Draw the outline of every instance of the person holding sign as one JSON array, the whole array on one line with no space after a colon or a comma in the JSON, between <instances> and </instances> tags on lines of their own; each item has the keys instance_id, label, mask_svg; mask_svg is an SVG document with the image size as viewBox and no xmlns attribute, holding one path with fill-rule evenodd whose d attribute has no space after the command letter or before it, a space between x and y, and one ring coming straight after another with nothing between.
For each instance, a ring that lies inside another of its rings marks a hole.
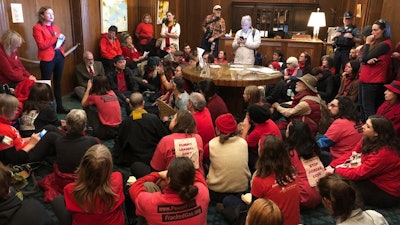
<instances>
[{"instance_id":1,"label":"person holding sign","mask_svg":"<svg viewBox=\"0 0 400 225\"><path fill-rule=\"evenodd\" d=\"M33 36L37 45L38 49L38 58L40 61L41 79L47 80L51 80L51 75L54 74L53 80L54 94L57 106L57 113L67 114L69 110L63 107L62 102L61 89L61 85L62 75L64 67L64 61L65 55L64 51L63 46L65 39L65 35L61 33L59 27L54 24L54 13L52 8L45 6L47 7L41 7L38 12L38 22L34 25L33 30Z\"/></svg>"},{"instance_id":2,"label":"person holding sign","mask_svg":"<svg viewBox=\"0 0 400 225\"><path fill-rule=\"evenodd\" d=\"M172 134L163 137L160 141L157 146L150 164L154 170L159 171L166 170L168 166L173 159L177 157L187 157L191 159L196 169L203 173L203 142L201 136L196 133L196 124L195 120L193 116L189 111L185 110L179 110L174 116L170 123L169 128L172 132Z\"/></svg>"},{"instance_id":3,"label":"person holding sign","mask_svg":"<svg viewBox=\"0 0 400 225\"><path fill-rule=\"evenodd\" d=\"M316 187L318 181L324 174L324 167L318 156L320 150L307 124L299 120L293 120L288 126L286 132L286 137L285 146L291 158L291 162L298 172L297 179L300 189L300 208L316 208L321 202L321 198Z\"/></svg>"}]
</instances>

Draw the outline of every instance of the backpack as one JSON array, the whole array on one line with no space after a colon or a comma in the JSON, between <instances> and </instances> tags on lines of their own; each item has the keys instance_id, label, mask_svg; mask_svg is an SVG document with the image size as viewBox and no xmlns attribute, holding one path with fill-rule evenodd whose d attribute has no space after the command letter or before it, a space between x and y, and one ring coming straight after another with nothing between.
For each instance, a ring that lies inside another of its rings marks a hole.
<instances>
[{"instance_id":1,"label":"backpack","mask_svg":"<svg viewBox=\"0 0 400 225\"><path fill-rule=\"evenodd\" d=\"M257 65L262 66L262 62L264 57L265 56L258 51L256 50L258 49L254 49L254 56L255 60L254 65ZM255 35L256 29L253 28L252 31L252 35L254 41L254 37Z\"/></svg>"}]
</instances>

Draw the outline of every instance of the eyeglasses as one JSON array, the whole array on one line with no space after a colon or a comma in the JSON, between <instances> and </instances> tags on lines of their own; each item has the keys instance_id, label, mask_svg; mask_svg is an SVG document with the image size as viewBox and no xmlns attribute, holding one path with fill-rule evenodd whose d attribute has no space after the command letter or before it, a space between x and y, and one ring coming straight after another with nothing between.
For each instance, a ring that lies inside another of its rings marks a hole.
<instances>
[{"instance_id":1,"label":"eyeglasses","mask_svg":"<svg viewBox=\"0 0 400 225\"><path fill-rule=\"evenodd\" d=\"M337 107L339 106L332 103L330 103L329 102L328 107L335 108L333 107Z\"/></svg>"}]
</instances>

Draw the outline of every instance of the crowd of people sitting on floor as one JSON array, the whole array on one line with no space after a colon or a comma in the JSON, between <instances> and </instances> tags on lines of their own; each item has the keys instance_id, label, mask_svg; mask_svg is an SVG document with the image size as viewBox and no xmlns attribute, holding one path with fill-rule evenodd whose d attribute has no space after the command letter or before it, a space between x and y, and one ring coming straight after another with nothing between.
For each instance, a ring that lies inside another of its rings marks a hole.
<instances>
[{"instance_id":1,"label":"crowd of people sitting on floor","mask_svg":"<svg viewBox=\"0 0 400 225\"><path fill-rule=\"evenodd\" d=\"M0 93L0 221L6 218L16 224L25 219L35 224L50 224L42 206L31 199L22 200L11 184L11 173L4 165L22 164L47 160L53 162L53 171L38 183L44 191L44 202L51 202L60 224L164 224L170 222L177 224L206 224L209 204L215 204L231 223L292 225L301 223L300 209L316 209L322 202L339 224L355 224L350 221L378 221L388 224L382 215L373 210L363 211L361 202L372 208L392 207L400 204L400 144L400 80L392 79L388 71L392 53L381 46L390 45L390 31L388 22L379 20L372 25L372 34L368 34L360 57L347 61L342 74L336 70L331 56L322 57L320 67L311 68L311 54L303 51L299 57L290 56L286 61L281 51L277 50L267 65L282 72L282 80L272 87L249 86L244 89L243 100L246 104L244 119L230 113L212 80L193 83L182 76L182 68L196 66L196 56L188 44L184 44L184 51L180 51L178 37L171 30L181 31L172 13L168 11L162 40L158 43L143 31L152 20L147 14L135 35L140 39L139 46L135 46L132 35L123 34L120 41L116 38L117 28L112 25L100 41L101 61L95 61L91 51L84 52L82 63L76 66L77 86L74 90L75 97L81 101L82 110L59 108L59 113L67 113L66 120L58 120L52 89L46 84L36 83L18 60L18 68L23 71L17 79L0 81L15 88L14 93ZM177 112L173 115L160 117L157 100L164 102ZM22 37L15 32L3 35L0 44L4 50L6 38L14 38L21 43ZM220 50L213 62L227 65L224 52ZM101 143L106 140L114 140L114 145L110 149ZM129 176L134 176L138 181L127 183ZM126 171L114 171L114 163Z\"/></svg>"}]
</instances>

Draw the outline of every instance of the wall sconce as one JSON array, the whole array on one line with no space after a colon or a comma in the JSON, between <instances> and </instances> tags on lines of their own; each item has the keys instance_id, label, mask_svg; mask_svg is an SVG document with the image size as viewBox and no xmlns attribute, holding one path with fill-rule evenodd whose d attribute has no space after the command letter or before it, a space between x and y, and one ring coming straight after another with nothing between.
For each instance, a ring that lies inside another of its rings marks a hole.
<instances>
[{"instance_id":1,"label":"wall sconce","mask_svg":"<svg viewBox=\"0 0 400 225\"><path fill-rule=\"evenodd\" d=\"M307 27L313 27L313 39L317 41L318 37L320 27L325 27L326 25L325 13L323 12L319 12L319 10L321 9L317 8L317 12L312 12L309 19Z\"/></svg>"}]
</instances>

